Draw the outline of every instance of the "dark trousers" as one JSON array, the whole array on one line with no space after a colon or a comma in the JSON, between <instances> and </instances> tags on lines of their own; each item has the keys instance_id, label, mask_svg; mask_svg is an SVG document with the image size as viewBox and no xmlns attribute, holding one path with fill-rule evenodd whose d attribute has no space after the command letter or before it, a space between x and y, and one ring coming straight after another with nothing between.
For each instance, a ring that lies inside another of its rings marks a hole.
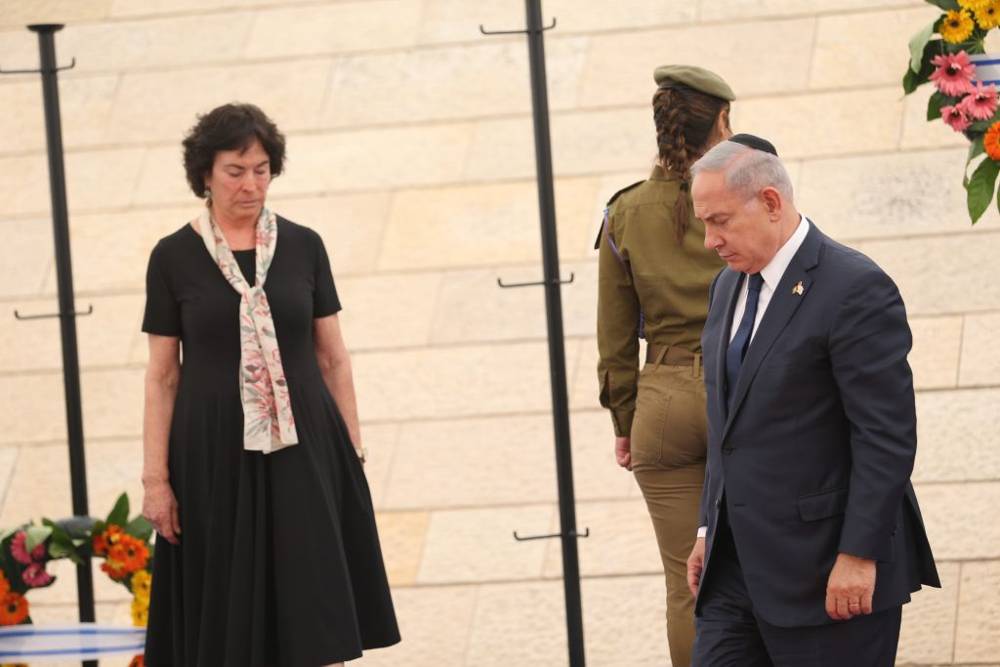
<instances>
[{"instance_id":1,"label":"dark trousers","mask_svg":"<svg viewBox=\"0 0 1000 667\"><path fill-rule=\"evenodd\" d=\"M901 618L901 607L822 626L788 628L771 625L757 615L747 591L734 542L723 511L719 519L708 575L702 583L700 613L696 619L696 637L693 652L692 667L828 667L847 665L854 667L892 667L895 661Z\"/></svg>"}]
</instances>

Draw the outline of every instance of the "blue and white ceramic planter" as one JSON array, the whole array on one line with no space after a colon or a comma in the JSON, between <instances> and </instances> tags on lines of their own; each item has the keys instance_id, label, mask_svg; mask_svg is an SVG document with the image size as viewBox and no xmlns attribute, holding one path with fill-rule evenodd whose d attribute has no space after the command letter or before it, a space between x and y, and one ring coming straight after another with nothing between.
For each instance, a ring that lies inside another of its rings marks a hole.
<instances>
[{"instance_id":1,"label":"blue and white ceramic planter","mask_svg":"<svg viewBox=\"0 0 1000 667\"><path fill-rule=\"evenodd\" d=\"M974 81L981 82L985 85L994 84L1000 87L1000 53L995 53L977 54L970 55L969 58L976 67Z\"/></svg>"}]
</instances>

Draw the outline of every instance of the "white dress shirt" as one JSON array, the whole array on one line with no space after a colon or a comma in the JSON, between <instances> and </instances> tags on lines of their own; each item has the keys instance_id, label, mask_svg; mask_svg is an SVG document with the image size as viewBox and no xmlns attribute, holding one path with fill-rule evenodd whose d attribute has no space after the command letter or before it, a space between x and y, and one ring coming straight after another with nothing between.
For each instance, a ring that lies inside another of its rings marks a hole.
<instances>
[{"instance_id":1,"label":"white dress shirt","mask_svg":"<svg viewBox=\"0 0 1000 667\"><path fill-rule=\"evenodd\" d=\"M783 276L792 259L803 243L808 233L810 224L807 218L800 216L800 221L792 235L778 251L769 263L760 272L763 282L759 296L756 316L750 340L752 341L776 288ZM741 322L746 308L749 280L744 278L735 308L730 335L730 341L734 338Z\"/></svg>"},{"instance_id":2,"label":"white dress shirt","mask_svg":"<svg viewBox=\"0 0 1000 667\"><path fill-rule=\"evenodd\" d=\"M807 236L810 226L809 220L800 215L800 221L792 235L778 251L769 263L760 271L763 281L758 299L758 305L754 324L750 340L752 341L776 288L788 267L792 259L799 249ZM730 333L730 342L735 337L747 305L749 279L745 278L742 283L734 311L732 325ZM700 526L697 533L697 537L705 537L707 533L707 526Z\"/></svg>"}]
</instances>

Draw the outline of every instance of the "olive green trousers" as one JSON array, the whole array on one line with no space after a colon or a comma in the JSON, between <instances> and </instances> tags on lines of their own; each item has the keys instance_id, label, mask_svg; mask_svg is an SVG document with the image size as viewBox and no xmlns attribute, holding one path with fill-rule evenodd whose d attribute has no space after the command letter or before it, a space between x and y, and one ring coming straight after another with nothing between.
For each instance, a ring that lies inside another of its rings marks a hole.
<instances>
[{"instance_id":1,"label":"olive green trousers","mask_svg":"<svg viewBox=\"0 0 1000 667\"><path fill-rule=\"evenodd\" d=\"M699 355L684 365L667 365L650 361L643 367L638 384L637 403L631 431L631 457L635 478L644 496L655 532L666 578L667 638L673 667L689 667L694 639L694 601L686 582L686 562L696 540L700 500L704 479L707 434L705 393Z\"/></svg>"}]
</instances>

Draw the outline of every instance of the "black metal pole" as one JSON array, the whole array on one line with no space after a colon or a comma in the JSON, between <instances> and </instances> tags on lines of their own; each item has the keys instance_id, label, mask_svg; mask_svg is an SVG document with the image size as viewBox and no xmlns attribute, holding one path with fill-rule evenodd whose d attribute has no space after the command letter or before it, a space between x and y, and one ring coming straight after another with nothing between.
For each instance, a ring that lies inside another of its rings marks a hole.
<instances>
[{"instance_id":1,"label":"black metal pole","mask_svg":"<svg viewBox=\"0 0 1000 667\"><path fill-rule=\"evenodd\" d=\"M566 370L554 194L542 18L540 0L526 0L526 8L536 155L536 166L541 227L552 401L555 438L557 476L569 660L571 667L581 667L585 664L581 596L579 571Z\"/></svg>"},{"instance_id":2,"label":"black metal pole","mask_svg":"<svg viewBox=\"0 0 1000 667\"><path fill-rule=\"evenodd\" d=\"M81 402L81 393L75 315L75 305L68 222L68 209L66 191L54 34L64 27L60 24L35 24L27 27L38 34L46 130L58 291L64 378L65 398L71 481L73 513L77 516L89 516ZM95 621L93 585L90 561L86 559L77 569L79 621ZM85 661L84 665L97 665L97 661Z\"/></svg>"}]
</instances>

